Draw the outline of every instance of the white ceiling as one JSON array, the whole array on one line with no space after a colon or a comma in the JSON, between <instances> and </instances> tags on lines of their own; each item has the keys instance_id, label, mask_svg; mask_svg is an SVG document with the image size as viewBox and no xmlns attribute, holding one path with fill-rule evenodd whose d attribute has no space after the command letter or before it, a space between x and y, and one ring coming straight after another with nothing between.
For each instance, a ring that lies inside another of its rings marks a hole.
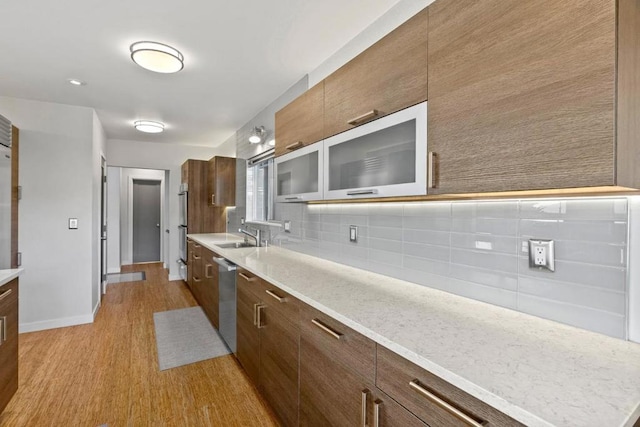
<instances>
[{"instance_id":1,"label":"white ceiling","mask_svg":"<svg viewBox=\"0 0 640 427\"><path fill-rule=\"evenodd\" d=\"M157 0L2 0L0 32L0 95L5 96L91 107L96 110L109 138L217 146L303 76L315 68L400 0L202 0L177 1ZM177 74L163 75L140 68L130 60L129 45L142 40L160 41L176 48L185 55L185 68ZM163 121L167 129L163 134L146 135L134 130L131 123L140 119ZM86 86L76 87L65 82L70 77L88 82Z\"/></svg>"}]
</instances>

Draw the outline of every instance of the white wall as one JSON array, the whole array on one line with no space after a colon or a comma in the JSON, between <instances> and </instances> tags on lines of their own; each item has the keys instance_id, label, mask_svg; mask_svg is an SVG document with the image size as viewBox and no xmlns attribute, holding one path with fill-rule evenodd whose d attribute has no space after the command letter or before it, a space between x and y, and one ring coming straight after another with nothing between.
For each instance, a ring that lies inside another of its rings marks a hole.
<instances>
[{"instance_id":1,"label":"white wall","mask_svg":"<svg viewBox=\"0 0 640 427\"><path fill-rule=\"evenodd\" d=\"M167 185L169 197L169 218L165 228L170 229L169 240L169 257L167 266L170 270L170 280L179 280L178 267L176 261L179 257L177 225L178 226L178 194L181 181L181 165L186 159L207 160L216 155L235 157L235 146L226 143L217 148L194 146L119 140L107 140L107 161L110 166L117 166L135 168L158 169L170 171Z\"/></svg>"},{"instance_id":2,"label":"white wall","mask_svg":"<svg viewBox=\"0 0 640 427\"><path fill-rule=\"evenodd\" d=\"M31 331L91 322L93 318L92 294L97 278L94 272L95 249L98 243L94 237L95 222L100 220L94 217L94 166L93 141L94 120L93 109L12 98L0 97L0 113L11 120L20 130L20 184L23 189L19 212L19 246L25 271L20 278L20 332ZM78 218L79 229L68 230L68 218Z\"/></svg>"},{"instance_id":3,"label":"white wall","mask_svg":"<svg viewBox=\"0 0 640 427\"><path fill-rule=\"evenodd\" d=\"M161 230L168 229L166 222L167 222L165 198L165 171L161 170L147 169L121 168L120 179L121 179L120 186L119 202L120 208L120 239L121 265L133 264L132 247L132 183L134 179L141 179L159 181L161 182L161 202L162 206L161 225ZM161 256L164 256L164 248L169 242L168 234L163 232L161 240Z\"/></svg>"},{"instance_id":4,"label":"white wall","mask_svg":"<svg viewBox=\"0 0 640 427\"><path fill-rule=\"evenodd\" d=\"M108 167L107 170L107 265L107 273L119 273L121 264L120 237L120 192L121 168L117 167Z\"/></svg>"}]
</instances>

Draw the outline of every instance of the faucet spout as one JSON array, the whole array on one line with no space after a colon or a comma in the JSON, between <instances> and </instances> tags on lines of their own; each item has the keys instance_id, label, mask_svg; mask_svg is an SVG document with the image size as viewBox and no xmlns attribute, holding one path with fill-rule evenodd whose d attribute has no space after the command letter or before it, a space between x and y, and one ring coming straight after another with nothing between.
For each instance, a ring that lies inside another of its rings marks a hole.
<instances>
[{"instance_id":1,"label":"faucet spout","mask_svg":"<svg viewBox=\"0 0 640 427\"><path fill-rule=\"evenodd\" d=\"M256 247L260 247L261 245L261 230L259 229L254 229L255 233L255 235L244 229L240 228L238 231L243 234L254 239L256 243Z\"/></svg>"}]
</instances>

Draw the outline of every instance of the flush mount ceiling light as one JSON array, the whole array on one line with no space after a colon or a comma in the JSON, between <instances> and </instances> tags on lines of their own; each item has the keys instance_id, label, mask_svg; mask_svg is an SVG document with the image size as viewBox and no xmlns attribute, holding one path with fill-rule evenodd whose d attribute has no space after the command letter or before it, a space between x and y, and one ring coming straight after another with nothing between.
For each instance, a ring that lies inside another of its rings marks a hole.
<instances>
[{"instance_id":1,"label":"flush mount ceiling light","mask_svg":"<svg viewBox=\"0 0 640 427\"><path fill-rule=\"evenodd\" d=\"M163 132L165 124L159 122L143 120L139 120L134 122L134 127L139 131L147 133L158 133Z\"/></svg>"},{"instance_id":2,"label":"flush mount ceiling light","mask_svg":"<svg viewBox=\"0 0 640 427\"><path fill-rule=\"evenodd\" d=\"M146 41L141 41L132 44L130 47L131 57L134 62L140 66L148 70L160 73L174 73L180 71L184 66L184 57L179 51L172 47L161 43Z\"/></svg>"},{"instance_id":3,"label":"flush mount ceiling light","mask_svg":"<svg viewBox=\"0 0 640 427\"><path fill-rule=\"evenodd\" d=\"M78 79L72 78L70 78L66 81L70 84L76 86L83 86L87 83Z\"/></svg>"},{"instance_id":4,"label":"flush mount ceiling light","mask_svg":"<svg viewBox=\"0 0 640 427\"><path fill-rule=\"evenodd\" d=\"M256 144L261 143L266 132L266 131L263 125L259 127L254 127L249 138L249 142L253 144Z\"/></svg>"}]
</instances>

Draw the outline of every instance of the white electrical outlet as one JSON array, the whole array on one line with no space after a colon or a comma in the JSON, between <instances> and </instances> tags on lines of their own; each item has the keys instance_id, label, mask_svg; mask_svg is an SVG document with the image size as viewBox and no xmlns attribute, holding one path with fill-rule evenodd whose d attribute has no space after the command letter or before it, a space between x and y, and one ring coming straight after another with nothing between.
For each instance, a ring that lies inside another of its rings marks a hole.
<instances>
[{"instance_id":1,"label":"white electrical outlet","mask_svg":"<svg viewBox=\"0 0 640 427\"><path fill-rule=\"evenodd\" d=\"M528 247L529 251L529 264L530 268L539 269L545 269L553 272L555 269L554 241L546 239L530 239Z\"/></svg>"},{"instance_id":2,"label":"white electrical outlet","mask_svg":"<svg viewBox=\"0 0 640 427\"><path fill-rule=\"evenodd\" d=\"M285 220L284 223L284 231L288 233L292 232L291 231L291 221L289 220Z\"/></svg>"},{"instance_id":3,"label":"white electrical outlet","mask_svg":"<svg viewBox=\"0 0 640 427\"><path fill-rule=\"evenodd\" d=\"M353 226L353 225L349 227L349 238L350 242L357 242L357 226Z\"/></svg>"}]
</instances>

